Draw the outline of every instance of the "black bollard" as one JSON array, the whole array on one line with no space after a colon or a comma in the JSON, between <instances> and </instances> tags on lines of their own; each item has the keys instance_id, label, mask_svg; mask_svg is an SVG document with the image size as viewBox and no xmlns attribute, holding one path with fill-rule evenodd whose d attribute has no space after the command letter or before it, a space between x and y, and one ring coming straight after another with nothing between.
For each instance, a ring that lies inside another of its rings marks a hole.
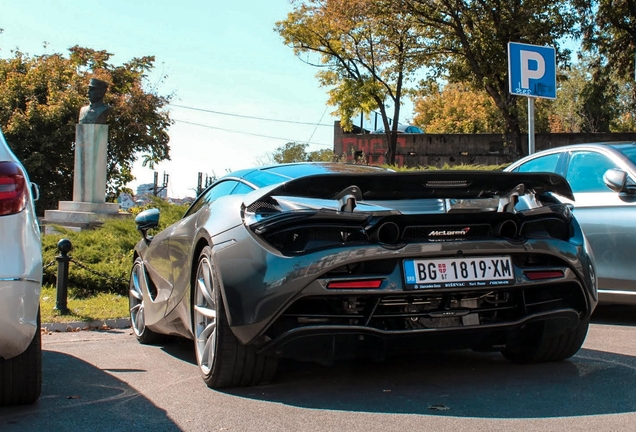
<instances>
[{"instance_id":1,"label":"black bollard","mask_svg":"<svg viewBox=\"0 0 636 432\"><path fill-rule=\"evenodd\" d=\"M70 240L66 239L62 239L58 242L57 247L60 253L56 258L58 265L56 291L57 289L56 304L54 310L58 310L62 314L68 314L69 310L67 306L68 276L68 269L71 258L68 254L72 249L72 244Z\"/></svg>"}]
</instances>

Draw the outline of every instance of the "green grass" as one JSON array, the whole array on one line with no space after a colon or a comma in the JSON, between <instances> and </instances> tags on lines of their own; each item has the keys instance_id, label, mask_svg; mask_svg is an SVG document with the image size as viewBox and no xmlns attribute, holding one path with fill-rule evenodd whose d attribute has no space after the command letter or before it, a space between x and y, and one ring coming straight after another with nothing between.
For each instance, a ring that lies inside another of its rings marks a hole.
<instances>
[{"instance_id":1,"label":"green grass","mask_svg":"<svg viewBox=\"0 0 636 432\"><path fill-rule=\"evenodd\" d=\"M77 296L73 289L70 289L67 298L67 306L69 310L69 314L63 315L58 311L54 309L56 305L57 293L55 286L45 285L42 290L40 306L41 306L41 319L42 323L57 323L74 322L78 321L83 322L120 318L128 318L129 314L128 298L124 296L114 293L99 293L89 296Z\"/></svg>"},{"instance_id":2,"label":"green grass","mask_svg":"<svg viewBox=\"0 0 636 432\"><path fill-rule=\"evenodd\" d=\"M88 321L124 318L129 317L128 294L129 279L133 261L133 247L141 238L141 234L137 232L133 218L134 212L129 219L109 219L99 228L77 232L59 227L56 233L42 236L44 271L41 301L41 319L43 323L87 322ZM57 278L57 269L56 256L60 255L56 244L63 238L71 240L73 248L69 255L73 258L69 265L67 305L70 313L63 315L55 309L57 296L56 286ZM171 204L157 199L149 207L157 207L161 209L161 224L151 235L181 218L188 206ZM135 208L136 213L142 209Z\"/></svg>"},{"instance_id":3,"label":"green grass","mask_svg":"<svg viewBox=\"0 0 636 432\"><path fill-rule=\"evenodd\" d=\"M56 233L43 235L42 240L43 261L45 265L43 281L45 285L56 285L57 271L56 256L60 255L56 244L63 238L70 240L72 244L72 250L69 254L73 259L69 266L68 285L76 289L77 297L87 297L99 293L116 293L127 296L130 273L133 262L133 251L135 244L141 240L141 235L136 229L133 214L125 219L109 219L97 229L77 231L56 227ZM161 212L160 226L150 234L158 232L181 218L188 206L171 204L158 199L148 206L160 208Z\"/></svg>"}]
</instances>

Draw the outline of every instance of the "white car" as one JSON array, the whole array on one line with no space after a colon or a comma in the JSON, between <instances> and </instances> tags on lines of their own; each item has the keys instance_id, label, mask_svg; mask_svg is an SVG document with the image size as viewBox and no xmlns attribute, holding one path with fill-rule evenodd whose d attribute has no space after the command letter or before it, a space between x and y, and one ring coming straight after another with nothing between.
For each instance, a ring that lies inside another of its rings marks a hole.
<instances>
[{"instance_id":1,"label":"white car","mask_svg":"<svg viewBox=\"0 0 636 432\"><path fill-rule=\"evenodd\" d=\"M42 356L39 307L42 279L42 264L41 237L34 205L39 193L36 185L31 183L24 167L10 149L0 130L0 235L1 239L0 246L0 405L26 404L35 402L40 397L42 370Z\"/></svg>"}]
</instances>

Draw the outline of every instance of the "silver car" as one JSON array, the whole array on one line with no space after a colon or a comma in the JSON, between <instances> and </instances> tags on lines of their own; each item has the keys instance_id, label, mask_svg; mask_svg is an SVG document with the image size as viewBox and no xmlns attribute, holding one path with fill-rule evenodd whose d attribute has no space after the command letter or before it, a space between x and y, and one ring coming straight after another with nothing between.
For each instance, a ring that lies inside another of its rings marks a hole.
<instances>
[{"instance_id":1,"label":"silver car","mask_svg":"<svg viewBox=\"0 0 636 432\"><path fill-rule=\"evenodd\" d=\"M41 389L41 346L39 304L41 291L42 269L41 238L33 201L37 198L38 192L37 187L30 182L26 170L8 146L0 130L0 231L2 240L0 244L0 405L24 404L35 402L39 397Z\"/></svg>"},{"instance_id":2,"label":"silver car","mask_svg":"<svg viewBox=\"0 0 636 432\"><path fill-rule=\"evenodd\" d=\"M562 197L562 201L573 204L575 217L579 222L590 244L595 257L598 280L599 302L607 304L636 304L636 273L632 267L634 263L632 254L636 247L636 142L618 142L616 143L595 143L570 145L542 151L526 157L510 165L503 171L516 172L546 172L557 173L565 177L569 182L575 197L575 201Z\"/></svg>"}]
</instances>

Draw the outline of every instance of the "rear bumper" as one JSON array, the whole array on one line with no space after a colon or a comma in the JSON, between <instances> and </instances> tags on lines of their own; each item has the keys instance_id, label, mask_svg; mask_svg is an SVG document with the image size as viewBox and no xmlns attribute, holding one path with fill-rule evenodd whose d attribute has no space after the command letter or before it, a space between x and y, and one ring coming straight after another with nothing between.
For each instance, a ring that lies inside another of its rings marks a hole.
<instances>
[{"instance_id":1,"label":"rear bumper","mask_svg":"<svg viewBox=\"0 0 636 432\"><path fill-rule=\"evenodd\" d=\"M261 347L260 352L272 356L293 358L299 360L308 360L328 362L337 359L365 357L382 358L388 354L398 354L411 352L462 349L500 349L513 346L524 341L524 334L535 329L544 329L556 334L575 328L581 321L578 313L571 309L562 309L528 316L515 322L501 324L470 326L459 328L442 328L401 331L385 331L373 328L358 326L313 326L294 329Z\"/></svg>"},{"instance_id":2,"label":"rear bumper","mask_svg":"<svg viewBox=\"0 0 636 432\"><path fill-rule=\"evenodd\" d=\"M28 206L24 211L18 213L0 217L0 224L3 238L0 250L0 358L10 359L24 352L30 343L37 328L37 318L39 307L43 269L42 264L41 241L39 229L35 217L32 206Z\"/></svg>"},{"instance_id":3,"label":"rear bumper","mask_svg":"<svg viewBox=\"0 0 636 432\"><path fill-rule=\"evenodd\" d=\"M597 303L597 290L592 257L588 253L587 243L578 224L572 224L573 233L569 241L547 238L531 239L521 242L492 239L485 240L411 243L399 248L390 248L377 244L354 245L293 256L282 256L241 225L214 238L216 256L225 306L233 333L244 344L251 344L269 352L276 352L276 344L285 345L298 338L309 336L317 340L329 339L333 333L361 335L384 340L400 335L432 338L437 335L504 333L508 335L514 327L533 320L539 316L559 316L562 310L569 310L582 319L589 319ZM407 259L465 256L511 256L515 276L512 285L474 288L468 287L428 288L424 290L413 290L405 288L403 262ZM377 289L329 289L328 283L352 278L375 278L383 280ZM472 325L478 313L480 324L470 328L465 324L443 323L439 314L448 311L474 315L465 322ZM532 280L525 275L526 270L559 270L562 276L546 280ZM489 295L495 296L492 305L471 303ZM494 345L506 344L493 335ZM392 301L397 299L406 305L397 307ZM410 303L421 305L411 310Z\"/></svg>"},{"instance_id":4,"label":"rear bumper","mask_svg":"<svg viewBox=\"0 0 636 432\"><path fill-rule=\"evenodd\" d=\"M27 349L36 331L39 331L37 324L37 318L41 286L41 282L30 280L1 278L0 285L0 358L9 359L19 355Z\"/></svg>"}]
</instances>

